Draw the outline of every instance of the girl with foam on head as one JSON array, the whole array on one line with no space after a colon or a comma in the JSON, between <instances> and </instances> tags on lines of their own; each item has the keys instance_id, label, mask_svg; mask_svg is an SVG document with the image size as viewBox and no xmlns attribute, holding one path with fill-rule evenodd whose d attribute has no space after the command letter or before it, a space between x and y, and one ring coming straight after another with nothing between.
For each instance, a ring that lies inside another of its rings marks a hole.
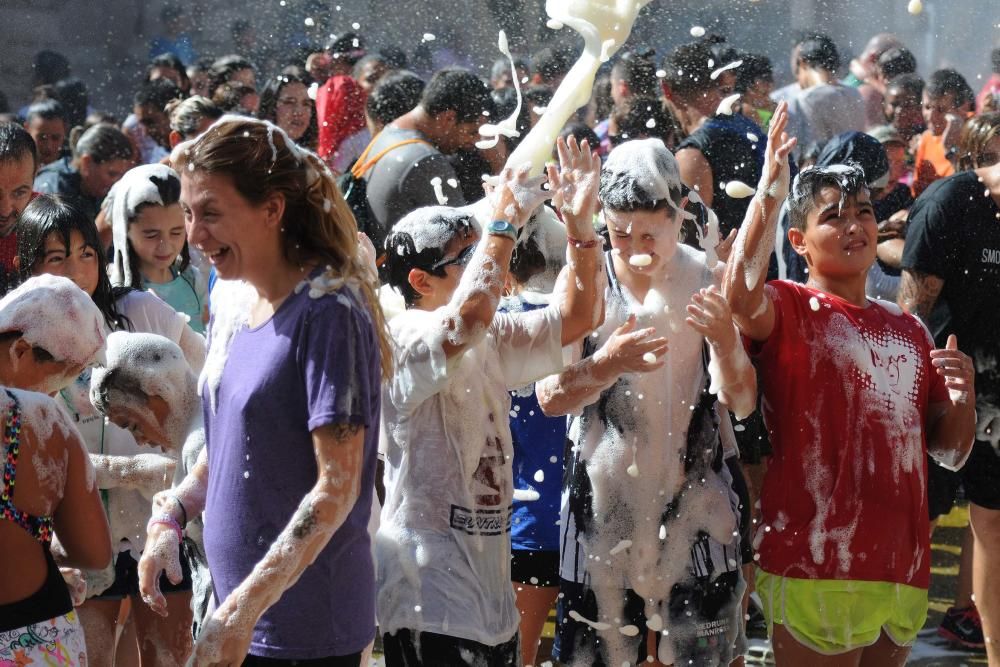
<instances>
[{"instance_id":1,"label":"girl with foam on head","mask_svg":"<svg viewBox=\"0 0 1000 667\"><path fill-rule=\"evenodd\" d=\"M185 230L183 212L179 204L180 178L174 170L164 165L142 165L129 171L112 189L105 201L104 208L113 231L115 251L111 271L112 285L147 290L154 293L186 318L193 331L203 334L208 318L208 288L202 274L191 262Z\"/></svg>"},{"instance_id":2,"label":"girl with foam on head","mask_svg":"<svg viewBox=\"0 0 1000 667\"><path fill-rule=\"evenodd\" d=\"M224 117L193 143L180 150L181 200L191 244L206 255L221 279L214 292L210 356L202 387L208 455L200 460L178 488L175 501L161 505L162 513L179 523L204 511L204 541L218 606L204 624L192 657L196 664L252 664L321 660L327 665L357 665L375 635L374 575L367 529L375 478L381 382L391 366L390 344L375 293L374 251L361 245L354 220L329 171L317 156L298 147L276 125L244 118ZM142 591L151 591L159 573L172 567L168 554L151 554L150 568L143 567ZM177 527L168 522L149 526L152 544Z\"/></svg>"},{"instance_id":3,"label":"girl with foam on head","mask_svg":"<svg viewBox=\"0 0 1000 667\"><path fill-rule=\"evenodd\" d=\"M197 393L197 381L176 344L162 337L152 334L114 332L108 337L107 360L103 367L94 372L91 379L90 398L95 407L113 423L134 433L137 439L145 444L180 454L180 463L174 476L174 486L155 495L151 523L163 522L162 507L176 500L177 488L203 454L205 442L201 403ZM203 523L199 515L184 516L180 527L184 530L182 542L177 531L158 532L159 543L149 538L138 566L140 573L156 561L151 555L167 552L172 559L167 571L168 580L175 584L181 583L183 570L177 548L181 544L191 570L192 588L193 635L197 637L207 612L212 592L210 575L204 554ZM154 611L163 614L168 612L167 601L157 579L153 579L153 590L140 592Z\"/></svg>"},{"instance_id":4,"label":"girl with foam on head","mask_svg":"<svg viewBox=\"0 0 1000 667\"><path fill-rule=\"evenodd\" d=\"M152 452L136 443L131 433L108 423L91 407L88 399L90 374L86 371L59 394L85 440L97 473L98 488L102 489L116 552L114 568L87 574L87 592L90 598L79 611L89 644L89 658L91 665L110 665L114 662L115 624L122 611L122 600L130 596L138 621L140 650L151 661L158 645L171 647L159 657L170 655L175 662L183 662L190 650L189 613L190 580L175 588L169 597L172 607L179 610L167 624L154 615L145 615L138 596L137 561L145 541L145 529L153 494L169 486L176 464L176 457ZM106 273L103 251L93 221L72 204L58 197L42 194L26 207L18 223L18 255L15 261L22 279L49 274L67 277L92 298L103 315L103 323L109 330L130 329L160 334L178 343L189 365L197 372L204 361L204 338L190 329L175 311L152 294L127 288L113 289Z\"/></svg>"},{"instance_id":5,"label":"girl with foam on head","mask_svg":"<svg viewBox=\"0 0 1000 667\"><path fill-rule=\"evenodd\" d=\"M0 664L64 662L86 665L84 635L73 607L83 601L77 584L68 589L67 582L80 582L79 568L103 568L111 559L111 542L92 467L79 433L53 400L35 391L54 392L73 382L80 369L103 358L105 336L102 315L87 295L67 279L45 276L29 280L0 300L0 382L10 388L0 389L0 414L4 425L0 455L5 463L0 485L0 553L4 553L4 566L0 571ZM25 641L41 635L45 642ZM59 546L53 550L53 536L57 536Z\"/></svg>"}]
</instances>

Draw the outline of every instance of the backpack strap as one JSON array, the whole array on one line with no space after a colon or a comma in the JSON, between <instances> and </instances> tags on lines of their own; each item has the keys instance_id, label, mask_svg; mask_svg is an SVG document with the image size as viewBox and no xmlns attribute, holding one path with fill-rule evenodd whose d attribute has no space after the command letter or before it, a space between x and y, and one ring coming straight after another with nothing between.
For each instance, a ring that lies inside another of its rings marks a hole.
<instances>
[{"instance_id":1,"label":"backpack strap","mask_svg":"<svg viewBox=\"0 0 1000 667\"><path fill-rule=\"evenodd\" d=\"M432 145L425 140L417 138L413 138L401 141L391 145L378 153L370 159L366 159L378 138L379 134L371 142L355 163L351 170L352 176L357 179L360 178L376 164L379 160L392 150L410 144L421 143L430 146Z\"/></svg>"}]
</instances>

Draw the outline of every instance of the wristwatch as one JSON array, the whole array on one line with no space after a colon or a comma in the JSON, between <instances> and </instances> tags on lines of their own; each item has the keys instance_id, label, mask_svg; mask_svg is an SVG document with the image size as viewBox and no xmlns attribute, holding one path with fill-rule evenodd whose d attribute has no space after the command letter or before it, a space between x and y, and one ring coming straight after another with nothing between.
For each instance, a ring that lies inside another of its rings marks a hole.
<instances>
[{"instance_id":1,"label":"wristwatch","mask_svg":"<svg viewBox=\"0 0 1000 667\"><path fill-rule=\"evenodd\" d=\"M509 237L513 241L517 241L518 230L510 222L503 220L494 220L487 225L487 232L492 235L500 235Z\"/></svg>"}]
</instances>

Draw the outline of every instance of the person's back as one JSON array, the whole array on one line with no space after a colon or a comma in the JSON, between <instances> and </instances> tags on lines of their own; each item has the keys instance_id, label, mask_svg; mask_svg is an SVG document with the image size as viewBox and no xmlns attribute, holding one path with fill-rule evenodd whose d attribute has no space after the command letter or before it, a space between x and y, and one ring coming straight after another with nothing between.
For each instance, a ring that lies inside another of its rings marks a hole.
<instances>
[{"instance_id":1,"label":"person's back","mask_svg":"<svg viewBox=\"0 0 1000 667\"><path fill-rule=\"evenodd\" d=\"M83 633L78 623L67 616L73 607L69 592L50 551L53 534L58 536L64 552L61 561L65 566L85 568L103 567L111 558L111 545L107 524L95 482L95 477L80 436L67 417L52 400L42 394L3 388L0 392L0 405L4 426L2 450L4 467L0 497L0 552L4 553L4 568L0 569L0 636L11 639L0 644L0 664L15 664L14 659L26 654L40 660L44 654L59 652L76 659L85 657ZM35 624L46 631L51 642L47 647L18 645L18 637L32 634Z\"/></svg>"}]
</instances>

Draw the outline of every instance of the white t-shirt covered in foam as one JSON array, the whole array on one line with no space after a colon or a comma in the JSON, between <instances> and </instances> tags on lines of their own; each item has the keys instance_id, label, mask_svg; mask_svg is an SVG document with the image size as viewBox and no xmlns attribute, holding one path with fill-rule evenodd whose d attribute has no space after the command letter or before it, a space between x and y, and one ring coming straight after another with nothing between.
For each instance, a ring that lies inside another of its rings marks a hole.
<instances>
[{"instance_id":1,"label":"white t-shirt covered in foam","mask_svg":"<svg viewBox=\"0 0 1000 667\"><path fill-rule=\"evenodd\" d=\"M496 646L513 638L520 624L510 577L510 527L513 486L512 464L513 446L509 427L510 391L562 369L561 318L557 308L551 307L526 313L496 315L483 340L449 361L442 347L442 313L410 310L393 319L390 326L398 351L394 378L383 387L381 448L385 454L386 501L376 539L378 619L383 633L405 629L443 634Z\"/></svg>"}]
</instances>

